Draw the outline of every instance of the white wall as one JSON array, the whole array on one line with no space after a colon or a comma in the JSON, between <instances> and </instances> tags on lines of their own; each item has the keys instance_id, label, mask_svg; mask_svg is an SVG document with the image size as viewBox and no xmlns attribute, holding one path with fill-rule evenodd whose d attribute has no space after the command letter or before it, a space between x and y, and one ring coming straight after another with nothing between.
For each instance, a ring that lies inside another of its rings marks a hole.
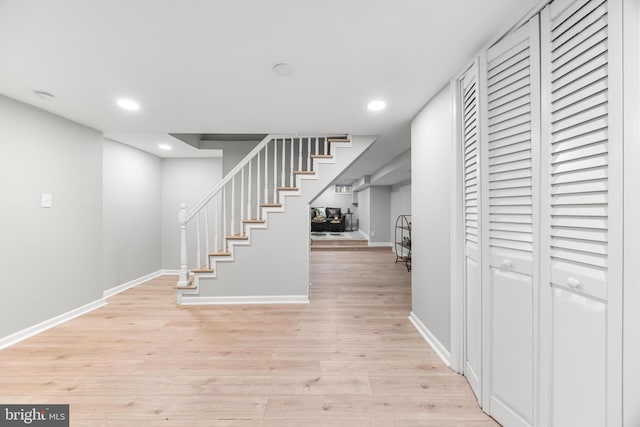
<instances>
[{"instance_id":1,"label":"white wall","mask_svg":"<svg viewBox=\"0 0 640 427\"><path fill-rule=\"evenodd\" d=\"M94 130L0 95L0 224L0 317L0 338L102 298L102 261L102 135ZM50 208L40 208L41 193L52 193L54 205Z\"/></svg>"},{"instance_id":2,"label":"white wall","mask_svg":"<svg viewBox=\"0 0 640 427\"><path fill-rule=\"evenodd\" d=\"M370 187L368 187L358 192L358 229L367 236L369 236L370 230L370 201L371 191Z\"/></svg>"},{"instance_id":3,"label":"white wall","mask_svg":"<svg viewBox=\"0 0 640 427\"><path fill-rule=\"evenodd\" d=\"M104 267L103 288L107 290L159 270L161 266L161 174L162 160L155 156L105 138L103 148L103 221Z\"/></svg>"},{"instance_id":4,"label":"white wall","mask_svg":"<svg viewBox=\"0 0 640 427\"><path fill-rule=\"evenodd\" d=\"M260 141L212 141L202 140L199 144L200 148L213 149L222 149L223 153L222 162L222 177L226 176L250 151L260 143Z\"/></svg>"},{"instance_id":5,"label":"white wall","mask_svg":"<svg viewBox=\"0 0 640 427\"><path fill-rule=\"evenodd\" d=\"M175 270L179 269L180 251L178 212L181 203L186 203L188 211L200 200L222 179L222 158L216 158L197 159L162 159L162 175L161 179L162 195L161 207L162 211L162 269ZM195 253L189 253L190 259L194 259Z\"/></svg>"},{"instance_id":6,"label":"white wall","mask_svg":"<svg viewBox=\"0 0 640 427\"><path fill-rule=\"evenodd\" d=\"M370 226L369 234L371 243L383 243L387 244L391 242L391 236L389 228L390 216L390 212L391 194L389 186L370 186L369 210Z\"/></svg>"},{"instance_id":7,"label":"white wall","mask_svg":"<svg viewBox=\"0 0 640 427\"><path fill-rule=\"evenodd\" d=\"M399 215L411 215L411 183L401 183L391 187L390 202L390 234L392 243L395 241L396 221ZM394 249L395 251L395 244Z\"/></svg>"},{"instance_id":8,"label":"white wall","mask_svg":"<svg viewBox=\"0 0 640 427\"><path fill-rule=\"evenodd\" d=\"M411 204L413 225L412 230L412 311L444 347L450 350L450 272L451 214L450 210L452 153L452 111L449 87L445 86L412 120L412 191Z\"/></svg>"}]
</instances>

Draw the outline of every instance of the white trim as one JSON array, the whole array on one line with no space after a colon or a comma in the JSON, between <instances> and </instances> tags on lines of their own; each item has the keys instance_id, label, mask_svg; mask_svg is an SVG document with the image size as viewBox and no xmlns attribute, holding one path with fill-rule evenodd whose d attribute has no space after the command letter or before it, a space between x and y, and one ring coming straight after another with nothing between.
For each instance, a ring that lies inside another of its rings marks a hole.
<instances>
[{"instance_id":1,"label":"white trim","mask_svg":"<svg viewBox=\"0 0 640 427\"><path fill-rule=\"evenodd\" d=\"M162 269L157 271L160 273L159 276L178 276L180 272L180 270L178 269L174 270L168 269Z\"/></svg>"},{"instance_id":2,"label":"white trim","mask_svg":"<svg viewBox=\"0 0 640 427\"><path fill-rule=\"evenodd\" d=\"M143 283L161 276L164 275L162 270L159 270L152 273L142 276L138 278L125 283L114 287L104 291L102 297L106 299L124 291Z\"/></svg>"},{"instance_id":3,"label":"white trim","mask_svg":"<svg viewBox=\"0 0 640 427\"><path fill-rule=\"evenodd\" d=\"M189 296L178 293L178 305L222 305L245 304L308 304L309 300L307 295L286 295L264 296Z\"/></svg>"},{"instance_id":4,"label":"white trim","mask_svg":"<svg viewBox=\"0 0 640 427\"><path fill-rule=\"evenodd\" d=\"M451 356L449 352L446 348L426 326L422 322L413 311L409 314L409 319L414 326L433 350L445 364L449 368L451 365Z\"/></svg>"},{"instance_id":5,"label":"white trim","mask_svg":"<svg viewBox=\"0 0 640 427\"><path fill-rule=\"evenodd\" d=\"M451 368L456 372L462 374L464 370L464 351L465 347L464 338L465 331L464 327L465 309L464 267L465 263L464 244L463 190L462 178L463 174L462 167L462 136L461 89L460 85L463 76L459 76L450 81L450 91L452 115L452 155L453 163L451 169L451 186L450 191L452 195L450 199L452 216L450 258L450 276L451 280L450 295ZM475 57L474 62L470 67L475 65Z\"/></svg>"},{"instance_id":6,"label":"white trim","mask_svg":"<svg viewBox=\"0 0 640 427\"><path fill-rule=\"evenodd\" d=\"M68 321L97 309L106 305L106 301L102 298L85 305L71 310L67 312L44 321L7 336L0 338L0 350L6 348L15 344Z\"/></svg>"},{"instance_id":7,"label":"white trim","mask_svg":"<svg viewBox=\"0 0 640 427\"><path fill-rule=\"evenodd\" d=\"M357 231L361 233L367 240L370 240L370 236L365 232L362 230L358 228Z\"/></svg>"},{"instance_id":8,"label":"white trim","mask_svg":"<svg viewBox=\"0 0 640 427\"><path fill-rule=\"evenodd\" d=\"M394 245L390 242L370 242L369 241L368 246L373 247L391 247Z\"/></svg>"},{"instance_id":9,"label":"white trim","mask_svg":"<svg viewBox=\"0 0 640 427\"><path fill-rule=\"evenodd\" d=\"M638 78L640 71L640 6L637 0L623 0L624 58L624 182L624 236L624 266L623 291L624 295L623 308L623 333L623 425L627 427L638 426L640 422L640 405L637 400L640 393L640 330L640 289L637 285L637 279L640 274L640 266L637 261L640 257L640 241L636 238L640 233L640 225L637 219L640 215L640 196L637 183L640 182L640 170L637 166L637 160L640 156L640 146L637 142L640 138L640 128L636 120L640 115L640 84Z\"/></svg>"}]
</instances>

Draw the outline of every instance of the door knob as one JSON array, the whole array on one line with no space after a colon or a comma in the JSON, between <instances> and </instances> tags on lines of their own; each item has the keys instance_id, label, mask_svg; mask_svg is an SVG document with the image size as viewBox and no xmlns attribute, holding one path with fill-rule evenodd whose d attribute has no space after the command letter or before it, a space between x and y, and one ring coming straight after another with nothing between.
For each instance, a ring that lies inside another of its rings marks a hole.
<instances>
[{"instance_id":1,"label":"door knob","mask_svg":"<svg viewBox=\"0 0 640 427\"><path fill-rule=\"evenodd\" d=\"M567 281L568 286L573 289L577 289L580 288L581 284L580 281L574 278L568 278Z\"/></svg>"},{"instance_id":2,"label":"door knob","mask_svg":"<svg viewBox=\"0 0 640 427\"><path fill-rule=\"evenodd\" d=\"M512 266L512 261L509 259L504 259L501 264L503 268L511 268Z\"/></svg>"}]
</instances>

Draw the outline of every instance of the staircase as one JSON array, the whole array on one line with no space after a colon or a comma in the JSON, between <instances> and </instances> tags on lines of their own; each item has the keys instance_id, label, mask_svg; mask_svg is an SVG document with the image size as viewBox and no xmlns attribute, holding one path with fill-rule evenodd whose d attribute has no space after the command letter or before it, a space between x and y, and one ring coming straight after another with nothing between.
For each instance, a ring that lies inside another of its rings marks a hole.
<instances>
[{"instance_id":1,"label":"staircase","mask_svg":"<svg viewBox=\"0 0 640 427\"><path fill-rule=\"evenodd\" d=\"M376 137L364 136L303 136L269 135L262 141L207 195L189 211L182 205L179 214L181 242L181 254L177 301L181 305L244 303L308 303L309 269L309 232L310 224L309 203L374 142Z\"/></svg>"}]
</instances>

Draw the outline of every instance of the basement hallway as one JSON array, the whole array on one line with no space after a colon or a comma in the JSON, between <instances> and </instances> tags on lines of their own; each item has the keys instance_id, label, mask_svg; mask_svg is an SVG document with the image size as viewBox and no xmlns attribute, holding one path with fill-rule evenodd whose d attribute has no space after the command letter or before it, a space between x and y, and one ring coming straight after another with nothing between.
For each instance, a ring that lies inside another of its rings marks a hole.
<instances>
[{"instance_id":1,"label":"basement hallway","mask_svg":"<svg viewBox=\"0 0 640 427\"><path fill-rule=\"evenodd\" d=\"M156 279L112 297L104 307L0 351L0 401L6 404L70 404L71 426L115 426L352 427L356 426L391 427L486 427L499 425L480 410L465 379L446 368L407 319L411 308L411 276L390 251L320 251L311 253L312 283L309 305L260 305L176 306L173 275Z\"/></svg>"}]
</instances>

